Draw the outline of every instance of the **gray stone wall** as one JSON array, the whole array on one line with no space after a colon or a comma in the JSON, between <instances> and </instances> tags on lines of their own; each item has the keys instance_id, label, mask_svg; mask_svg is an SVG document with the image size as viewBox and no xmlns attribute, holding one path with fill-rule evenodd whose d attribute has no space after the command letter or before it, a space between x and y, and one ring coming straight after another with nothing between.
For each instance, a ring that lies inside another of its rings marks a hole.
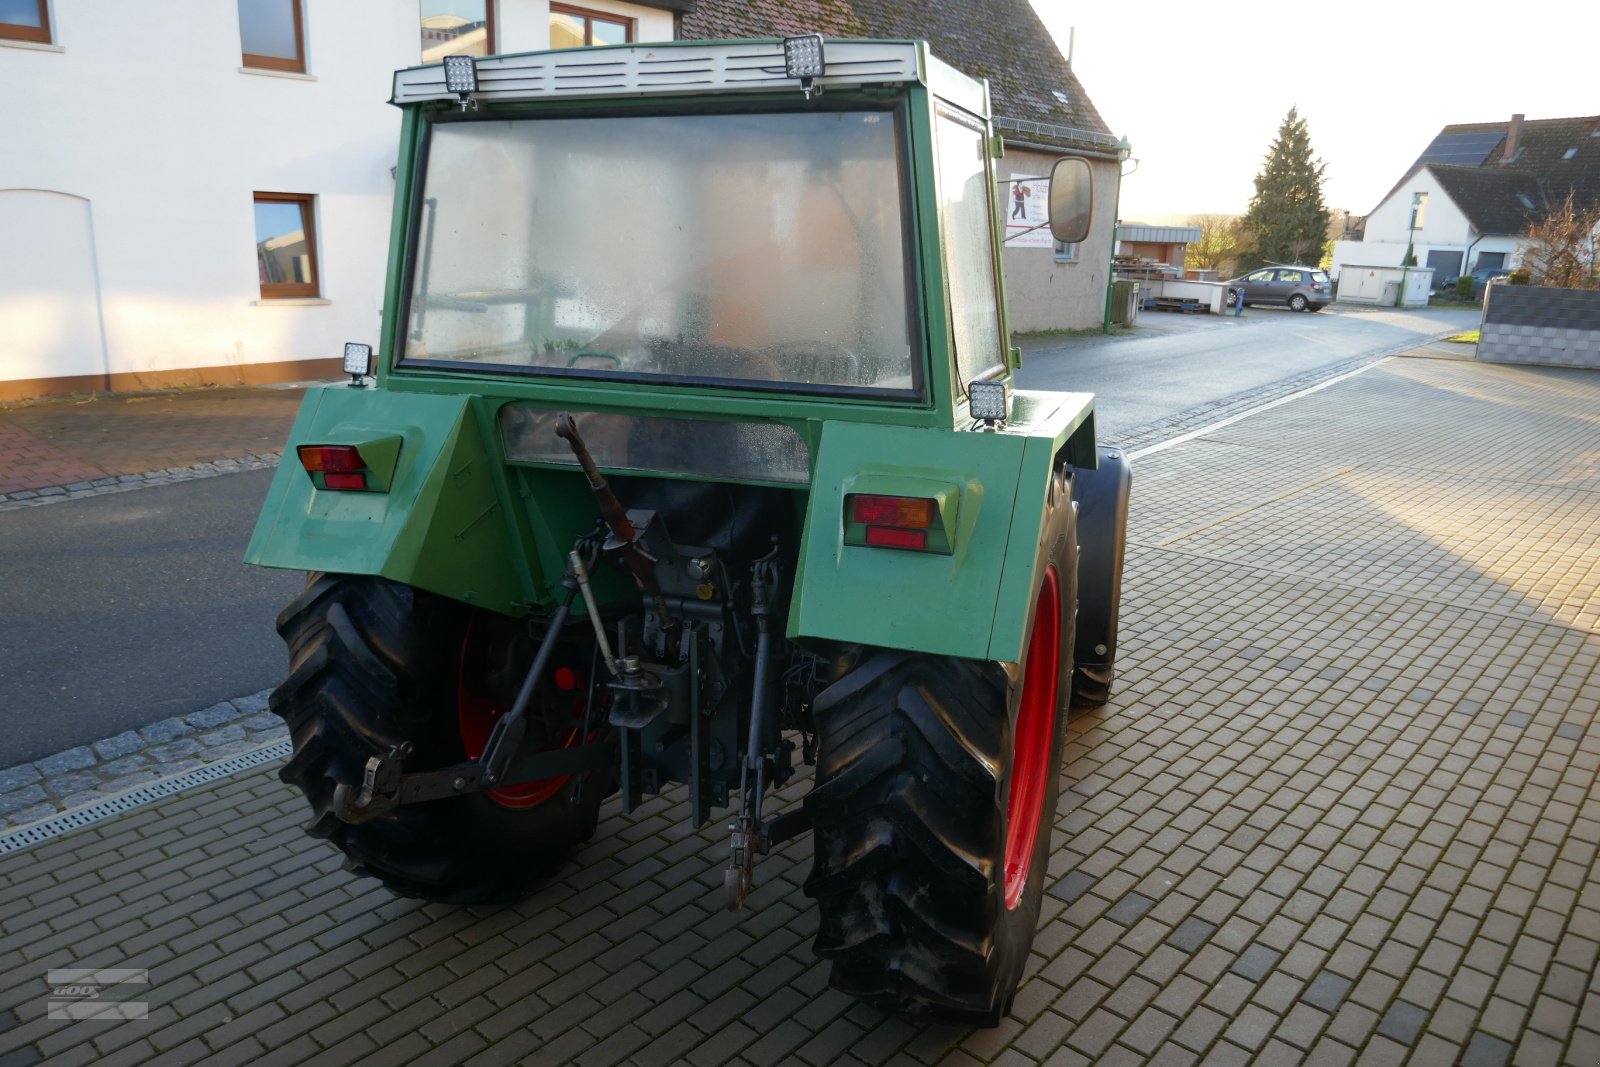
<instances>
[{"instance_id":1,"label":"gray stone wall","mask_svg":"<svg viewBox=\"0 0 1600 1067\"><path fill-rule=\"evenodd\" d=\"M1489 286L1476 358L1488 362L1571 367L1600 368L1600 291L1500 284Z\"/></svg>"}]
</instances>

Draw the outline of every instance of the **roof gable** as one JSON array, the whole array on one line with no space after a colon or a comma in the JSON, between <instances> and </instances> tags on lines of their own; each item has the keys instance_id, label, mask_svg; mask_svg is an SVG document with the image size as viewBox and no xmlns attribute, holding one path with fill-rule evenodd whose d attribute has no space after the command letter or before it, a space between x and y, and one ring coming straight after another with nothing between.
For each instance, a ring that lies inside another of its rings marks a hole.
<instances>
[{"instance_id":1,"label":"roof gable","mask_svg":"<svg viewBox=\"0 0 1600 1067\"><path fill-rule=\"evenodd\" d=\"M1422 168L1427 167L1480 233L1521 234L1570 194L1580 209L1600 203L1600 116L1523 121L1513 156L1507 159L1506 152L1510 122L1453 124L1443 127L1401 180L1379 202L1386 202Z\"/></svg>"},{"instance_id":2,"label":"roof gable","mask_svg":"<svg viewBox=\"0 0 1600 1067\"><path fill-rule=\"evenodd\" d=\"M855 37L927 39L934 54L964 73L989 80L995 116L1017 121L1073 128L1107 136L1111 133L1027 0L992 0L988 3L905 4L899 0L698 0L693 11L682 16L682 37L690 39L778 37L819 31L826 37Z\"/></svg>"}]
</instances>

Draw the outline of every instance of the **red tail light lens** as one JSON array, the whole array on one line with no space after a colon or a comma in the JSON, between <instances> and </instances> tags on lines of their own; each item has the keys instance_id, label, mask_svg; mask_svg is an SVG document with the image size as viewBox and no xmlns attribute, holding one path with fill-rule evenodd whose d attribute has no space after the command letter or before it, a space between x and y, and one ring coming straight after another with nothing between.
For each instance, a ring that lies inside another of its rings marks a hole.
<instances>
[{"instance_id":1,"label":"red tail light lens","mask_svg":"<svg viewBox=\"0 0 1600 1067\"><path fill-rule=\"evenodd\" d=\"M324 474L324 484L327 489L340 490L363 490L367 488L366 481L366 476L364 472L348 473L330 473Z\"/></svg>"},{"instance_id":2,"label":"red tail light lens","mask_svg":"<svg viewBox=\"0 0 1600 1067\"><path fill-rule=\"evenodd\" d=\"M890 527L900 529L925 530L934 524L937 513L937 503L934 499L858 494L851 497L852 521L872 527ZM869 532L869 543L873 543Z\"/></svg>"},{"instance_id":3,"label":"red tail light lens","mask_svg":"<svg viewBox=\"0 0 1600 1067\"><path fill-rule=\"evenodd\" d=\"M868 527L865 532L866 543L871 546L918 550L925 550L927 546L927 534L925 530L909 530L884 527Z\"/></svg>"},{"instance_id":4,"label":"red tail light lens","mask_svg":"<svg viewBox=\"0 0 1600 1067\"><path fill-rule=\"evenodd\" d=\"M298 455L304 469L308 472L353 472L365 470L367 465L363 459L358 448L354 446L325 446L303 445L298 448ZM334 487L330 478L329 487Z\"/></svg>"}]
</instances>

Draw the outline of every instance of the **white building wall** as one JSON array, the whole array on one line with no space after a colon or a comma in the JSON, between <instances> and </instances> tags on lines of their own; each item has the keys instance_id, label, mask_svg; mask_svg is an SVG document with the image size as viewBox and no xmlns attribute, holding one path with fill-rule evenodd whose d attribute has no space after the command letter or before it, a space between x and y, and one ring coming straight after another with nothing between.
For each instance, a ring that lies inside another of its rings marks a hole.
<instances>
[{"instance_id":1,"label":"white building wall","mask_svg":"<svg viewBox=\"0 0 1600 1067\"><path fill-rule=\"evenodd\" d=\"M1417 264L1426 267L1430 250L1462 252L1462 275L1476 268L1480 252L1506 252L1508 267L1517 259L1519 240L1511 236L1480 236L1467 218L1426 167L1415 174L1367 216L1363 241L1338 241L1335 245L1331 275L1338 279L1345 264L1400 266L1409 243ZM1422 225L1412 231L1409 226L1413 194L1420 192L1428 193Z\"/></svg>"},{"instance_id":2,"label":"white building wall","mask_svg":"<svg viewBox=\"0 0 1600 1067\"><path fill-rule=\"evenodd\" d=\"M7 382L101 376L106 384L76 382L80 388L134 387L142 374L154 382L227 380L228 368L336 358L344 340L377 341L400 114L387 104L394 69L420 63L419 10L415 0L304 0L305 75L243 70L236 3L225 0L164 0L156 5L119 0L73 0L52 5L53 45L36 47L0 41L0 83L13 88L0 118L0 216L22 202L13 190L34 190L78 206L37 221L10 250L40 281L23 290L15 268L0 274L0 305L8 324L0 334L0 396ZM255 191L314 194L321 297L294 301L261 301L256 261L253 197ZM499 0L497 50L525 51L548 47L547 0ZM636 40L671 38L672 13L611 0L588 0L584 7L634 18ZM98 305L103 323L86 325L77 318ZM60 292L74 277L83 288Z\"/></svg>"}]
</instances>

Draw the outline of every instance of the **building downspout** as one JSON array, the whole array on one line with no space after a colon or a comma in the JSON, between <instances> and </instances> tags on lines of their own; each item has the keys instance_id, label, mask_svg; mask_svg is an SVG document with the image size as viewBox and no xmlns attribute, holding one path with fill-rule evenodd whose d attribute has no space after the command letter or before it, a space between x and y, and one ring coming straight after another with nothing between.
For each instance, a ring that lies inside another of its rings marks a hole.
<instances>
[{"instance_id":1,"label":"building downspout","mask_svg":"<svg viewBox=\"0 0 1600 1067\"><path fill-rule=\"evenodd\" d=\"M1114 205L1113 225L1108 260L1108 275L1103 315L1102 331L1105 335L1110 333L1112 305L1114 293L1115 271L1114 265L1120 221L1120 188L1122 179L1137 170L1137 160L1134 170L1124 174L1122 170L1122 162L1128 159L1132 144L1124 137L1118 141L1116 156L1118 161L1118 183Z\"/></svg>"}]
</instances>

